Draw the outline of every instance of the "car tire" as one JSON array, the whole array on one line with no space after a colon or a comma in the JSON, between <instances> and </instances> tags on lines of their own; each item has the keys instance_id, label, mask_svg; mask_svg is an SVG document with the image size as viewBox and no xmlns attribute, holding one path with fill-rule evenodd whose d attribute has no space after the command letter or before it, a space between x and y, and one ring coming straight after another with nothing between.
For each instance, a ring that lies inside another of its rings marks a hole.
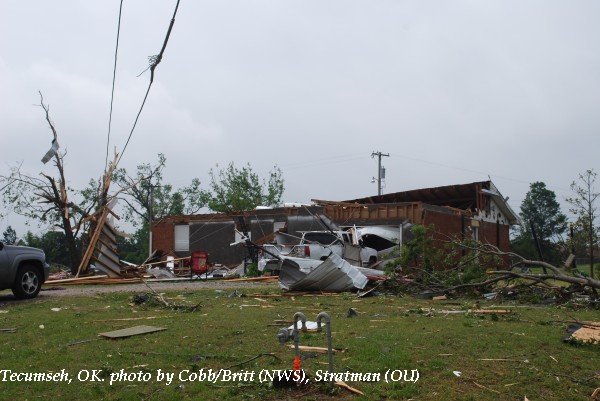
<instances>
[{"instance_id":1,"label":"car tire","mask_svg":"<svg viewBox=\"0 0 600 401\"><path fill-rule=\"evenodd\" d=\"M25 265L18 269L12 289L14 296L19 299L28 299L35 298L40 292L42 284L42 279L39 271L34 265Z\"/></svg>"}]
</instances>

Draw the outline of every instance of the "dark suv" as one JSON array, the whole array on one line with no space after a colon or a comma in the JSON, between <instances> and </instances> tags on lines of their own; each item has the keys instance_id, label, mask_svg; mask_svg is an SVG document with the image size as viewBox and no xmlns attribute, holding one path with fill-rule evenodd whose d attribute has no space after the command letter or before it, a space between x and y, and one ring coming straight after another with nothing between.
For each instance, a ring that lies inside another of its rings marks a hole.
<instances>
[{"instance_id":1,"label":"dark suv","mask_svg":"<svg viewBox=\"0 0 600 401\"><path fill-rule=\"evenodd\" d=\"M45 253L40 249L22 246L6 245L0 241L0 290L11 289L16 298L23 299L29 299L37 296L43 283L48 279L49 273L49 267L45 260Z\"/></svg>"}]
</instances>

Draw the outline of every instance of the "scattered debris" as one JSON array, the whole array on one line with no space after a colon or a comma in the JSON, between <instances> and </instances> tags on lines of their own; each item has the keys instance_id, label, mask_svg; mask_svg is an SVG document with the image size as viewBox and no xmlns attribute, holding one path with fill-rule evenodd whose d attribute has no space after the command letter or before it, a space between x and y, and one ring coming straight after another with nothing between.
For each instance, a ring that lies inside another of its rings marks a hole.
<instances>
[{"instance_id":1,"label":"scattered debris","mask_svg":"<svg viewBox=\"0 0 600 401\"><path fill-rule=\"evenodd\" d=\"M359 315L357 311L355 309L351 308L349 308L346 314L346 317L350 318L355 317Z\"/></svg>"},{"instance_id":2,"label":"scattered debris","mask_svg":"<svg viewBox=\"0 0 600 401\"><path fill-rule=\"evenodd\" d=\"M280 360L280 358L276 355L273 353L262 353L254 357L244 361L228 367L227 369L232 369L232 368L240 366L257 359L265 356L269 356L274 358L278 360Z\"/></svg>"},{"instance_id":3,"label":"scattered debris","mask_svg":"<svg viewBox=\"0 0 600 401\"><path fill-rule=\"evenodd\" d=\"M146 269L146 274L158 279L165 278L173 278L178 277L170 271L166 269L156 268L148 268L150 269Z\"/></svg>"},{"instance_id":4,"label":"scattered debris","mask_svg":"<svg viewBox=\"0 0 600 401\"><path fill-rule=\"evenodd\" d=\"M359 289L364 289L369 279L356 267L352 265L340 257L334 254L330 254L325 261L322 262L317 260L287 257L282 257L279 279L279 284L282 289L289 291L293 290L310 291L348 291L356 288Z\"/></svg>"},{"instance_id":5,"label":"scattered debris","mask_svg":"<svg viewBox=\"0 0 600 401\"><path fill-rule=\"evenodd\" d=\"M600 344L600 322L591 322L587 323L583 322L570 325L567 330L568 334L564 339L564 341L569 342L573 341L574 342L596 344Z\"/></svg>"},{"instance_id":6,"label":"scattered debris","mask_svg":"<svg viewBox=\"0 0 600 401\"><path fill-rule=\"evenodd\" d=\"M505 310L497 309L499 310L491 309L479 309L475 310L467 310L467 313L478 314L490 314L501 315L512 314L512 310Z\"/></svg>"},{"instance_id":7,"label":"scattered debris","mask_svg":"<svg viewBox=\"0 0 600 401\"><path fill-rule=\"evenodd\" d=\"M76 345L86 343L100 340L100 338L91 338L93 339L89 339L81 340L65 344L64 346L67 347Z\"/></svg>"},{"instance_id":8,"label":"scattered debris","mask_svg":"<svg viewBox=\"0 0 600 401\"><path fill-rule=\"evenodd\" d=\"M0 333L16 333L17 331L17 329L15 328L3 328L5 329L0 329Z\"/></svg>"},{"instance_id":9,"label":"scattered debris","mask_svg":"<svg viewBox=\"0 0 600 401\"><path fill-rule=\"evenodd\" d=\"M126 321L147 320L151 320L161 318L168 318L173 317L169 315L167 316L150 316L146 317L128 318L116 318L110 319L96 320L93 322L102 322L121 321Z\"/></svg>"},{"instance_id":10,"label":"scattered debris","mask_svg":"<svg viewBox=\"0 0 600 401\"><path fill-rule=\"evenodd\" d=\"M180 310L192 312L196 310L200 307L200 303L193 305L180 305L169 303L163 296L163 294L158 293L148 286L154 293L140 293L134 294L131 298L131 305L161 306L174 310Z\"/></svg>"},{"instance_id":11,"label":"scattered debris","mask_svg":"<svg viewBox=\"0 0 600 401\"><path fill-rule=\"evenodd\" d=\"M49 280L44 283L44 285L49 286L59 285L96 284L102 285L109 284L124 284L137 283L142 282L142 278L110 278L106 275L95 275L93 276L89 276L56 280Z\"/></svg>"},{"instance_id":12,"label":"scattered debris","mask_svg":"<svg viewBox=\"0 0 600 401\"><path fill-rule=\"evenodd\" d=\"M311 352L324 353L328 353L328 348L324 347L304 346L299 345L299 350L304 351ZM340 348L334 348L331 350L335 353L341 353L345 352L345 350ZM292 344L288 345L289 348L293 348L296 347Z\"/></svg>"},{"instance_id":13,"label":"scattered debris","mask_svg":"<svg viewBox=\"0 0 600 401\"><path fill-rule=\"evenodd\" d=\"M336 380L334 384L345 389L355 394L359 395L363 395L365 394L361 391L357 389L350 386L344 382L339 380Z\"/></svg>"},{"instance_id":14,"label":"scattered debris","mask_svg":"<svg viewBox=\"0 0 600 401\"><path fill-rule=\"evenodd\" d=\"M239 278L234 278L230 279L226 278L224 279L228 282L275 282L279 279L278 278L277 276L263 276L259 277L255 277Z\"/></svg>"}]
</instances>

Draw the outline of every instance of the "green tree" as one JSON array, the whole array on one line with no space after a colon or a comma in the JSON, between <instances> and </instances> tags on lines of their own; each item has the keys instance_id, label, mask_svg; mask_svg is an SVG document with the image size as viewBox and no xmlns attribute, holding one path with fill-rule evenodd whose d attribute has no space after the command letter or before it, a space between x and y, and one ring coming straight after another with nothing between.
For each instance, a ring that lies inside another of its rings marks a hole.
<instances>
[{"instance_id":1,"label":"green tree","mask_svg":"<svg viewBox=\"0 0 600 401\"><path fill-rule=\"evenodd\" d=\"M166 159L163 154L159 154L157 164L153 165L149 163L138 165L135 177L129 176L124 168L117 169L112 180L120 187L123 194L121 198L125 203L125 219L130 222L136 227L166 216L184 214L194 214L207 204L209 195L200 188L200 182L197 178L193 178L189 186L174 190L172 185L163 183L163 171L166 165Z\"/></svg>"},{"instance_id":2,"label":"green tree","mask_svg":"<svg viewBox=\"0 0 600 401\"><path fill-rule=\"evenodd\" d=\"M3 242L8 245L13 245L16 243L17 239L17 235L15 230L10 226L8 226L6 230L3 233Z\"/></svg>"},{"instance_id":3,"label":"green tree","mask_svg":"<svg viewBox=\"0 0 600 401\"><path fill-rule=\"evenodd\" d=\"M261 179L257 173L255 173L249 163L241 168L237 168L232 161L225 169L219 169L219 165L215 166L217 170L211 169L210 172L211 181L210 185L212 193L207 205L212 211L224 213L234 213L252 210L258 206L276 206L280 201L284 191L284 181L282 177L282 172L276 165L269 175L268 179Z\"/></svg>"},{"instance_id":4,"label":"green tree","mask_svg":"<svg viewBox=\"0 0 600 401\"><path fill-rule=\"evenodd\" d=\"M120 259L131 263L140 264L148 257L149 251L148 234L149 236L148 225L145 221L135 232L132 236L128 238L119 236L117 238L117 247L118 245Z\"/></svg>"},{"instance_id":5,"label":"green tree","mask_svg":"<svg viewBox=\"0 0 600 401\"><path fill-rule=\"evenodd\" d=\"M573 197L567 198L567 202L572 205L570 211L577 216L577 220L575 224L576 228L575 232L578 238L573 240L585 243L589 253L591 277L594 277L594 252L598 246L598 232L600 228L596 225L597 213L597 201L600 193L596 192L595 185L597 174L592 168L584 173L579 175L578 181L573 181L571 185L571 190L575 193Z\"/></svg>"},{"instance_id":6,"label":"green tree","mask_svg":"<svg viewBox=\"0 0 600 401\"><path fill-rule=\"evenodd\" d=\"M567 217L561 211L560 204L557 202L555 193L547 188L545 183L541 182L534 182L530 184L530 188L521 204L521 212L520 214L522 221L517 237L512 240L513 251L529 258L534 259L538 257L531 227L533 225L545 259L555 261L560 258L556 245L563 242L563 235L567 229Z\"/></svg>"},{"instance_id":7,"label":"green tree","mask_svg":"<svg viewBox=\"0 0 600 401\"><path fill-rule=\"evenodd\" d=\"M23 239L25 245L42 249L46 255L46 259L49 264L56 265L70 266L70 255L67 244L67 239L63 231L48 231L40 235L36 235L28 231ZM80 237L76 239L77 252L81 253L82 245Z\"/></svg>"}]
</instances>

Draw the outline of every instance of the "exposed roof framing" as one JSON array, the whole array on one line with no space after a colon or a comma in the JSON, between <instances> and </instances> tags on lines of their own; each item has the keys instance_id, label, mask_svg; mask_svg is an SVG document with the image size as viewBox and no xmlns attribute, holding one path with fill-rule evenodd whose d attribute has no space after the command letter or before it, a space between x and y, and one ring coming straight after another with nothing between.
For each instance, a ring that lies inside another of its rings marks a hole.
<instances>
[{"instance_id":1,"label":"exposed roof framing","mask_svg":"<svg viewBox=\"0 0 600 401\"><path fill-rule=\"evenodd\" d=\"M481 200L478 196L482 189L490 189L491 181L485 181L468 184L454 185L405 191L346 201L350 203L388 203L411 202L421 202L433 205L446 206L465 210L478 208L482 209L484 205L480 204Z\"/></svg>"},{"instance_id":2,"label":"exposed roof framing","mask_svg":"<svg viewBox=\"0 0 600 401\"><path fill-rule=\"evenodd\" d=\"M457 209L474 212L486 210L489 204L489 200L493 199L503 211L510 224L516 224L519 220L518 216L510 207L506 202L506 200L500 193L491 181L484 181L472 183L412 190L344 201L345 204L386 204L412 202L420 202L431 205L440 206L445 206Z\"/></svg>"}]
</instances>

